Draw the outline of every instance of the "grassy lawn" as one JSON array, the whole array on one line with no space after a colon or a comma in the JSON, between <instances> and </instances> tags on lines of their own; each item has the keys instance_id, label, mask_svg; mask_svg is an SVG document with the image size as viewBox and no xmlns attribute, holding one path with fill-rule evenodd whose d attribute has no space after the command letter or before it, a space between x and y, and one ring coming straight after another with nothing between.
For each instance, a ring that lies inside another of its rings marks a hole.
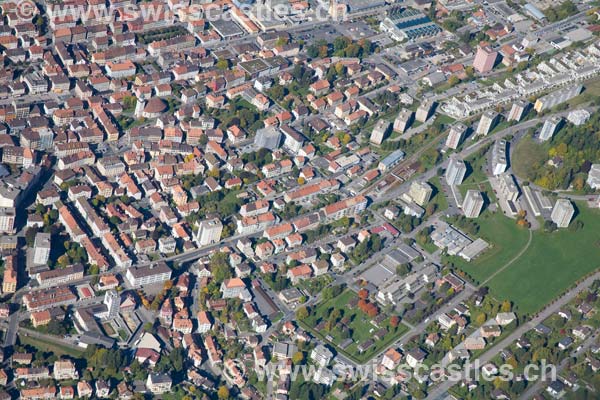
<instances>
[{"instance_id":1,"label":"grassy lawn","mask_svg":"<svg viewBox=\"0 0 600 400\"><path fill-rule=\"evenodd\" d=\"M434 176L429 182L434 188L433 195L431 200L437 207L438 211L446 210L448 207L448 203L446 198L442 190L442 186L441 185L439 176Z\"/></svg>"},{"instance_id":2,"label":"grassy lawn","mask_svg":"<svg viewBox=\"0 0 600 400\"><path fill-rule=\"evenodd\" d=\"M542 232L535 232L531 246L513 265L493 278L489 285L492 292L503 298L514 300L520 313L532 313L537 311L570 286L578 279L596 269L600 266L600 257L598 232L600 232L600 212L596 210L591 210L581 203L577 204L579 213L576 218L584 222L584 226L582 230L575 232L563 229L550 234Z\"/></svg>"},{"instance_id":3,"label":"grassy lawn","mask_svg":"<svg viewBox=\"0 0 600 400\"><path fill-rule=\"evenodd\" d=\"M358 362L363 363L367 361L391 344L395 340L407 331L408 327L402 323L395 329L389 326L389 318L384 321L379 328L375 327L370 321L372 319L365 314L357 307L351 308L347 305L350 300L358 295L350 290L347 290L335 298L318 304L315 309L310 312L310 316L305 320L299 322L307 327L316 335L329 341L327 337L333 339L329 342L334 345L337 351L349 357ZM335 327L328 332L323 330L317 330L316 327L322 320L326 320L334 310L339 310L342 314L342 318L350 321L347 325L350 330L350 338L353 342L344 349L340 348L340 344L344 341L341 330ZM361 354L358 350L358 345L370 339L376 340L374 344ZM373 337L376 332L383 327L387 328L388 332L382 339L378 340Z\"/></svg>"},{"instance_id":4,"label":"grassy lawn","mask_svg":"<svg viewBox=\"0 0 600 400\"><path fill-rule=\"evenodd\" d=\"M40 351L47 352L51 352L58 356L70 356L75 358L79 358L83 354L83 350L79 351L66 346L59 345L52 342L40 339L34 338L30 336L19 335L19 340L21 344L25 345L29 345L34 347Z\"/></svg>"},{"instance_id":5,"label":"grassy lawn","mask_svg":"<svg viewBox=\"0 0 600 400\"><path fill-rule=\"evenodd\" d=\"M487 181L487 176L485 172L487 157L477 154L466 159L465 160L467 167L467 173L465 178L462 184L471 184L485 182Z\"/></svg>"},{"instance_id":6,"label":"grassy lawn","mask_svg":"<svg viewBox=\"0 0 600 400\"><path fill-rule=\"evenodd\" d=\"M497 200L494 192L489 181L478 183L471 183L463 184L458 186L459 191L464 199L465 196L468 190L476 190L484 193L489 201L489 203L493 203ZM483 209L484 211L489 204L486 204Z\"/></svg>"},{"instance_id":7,"label":"grassy lawn","mask_svg":"<svg viewBox=\"0 0 600 400\"><path fill-rule=\"evenodd\" d=\"M477 236L482 238L492 245L490 248L480 256L471 262L467 262L459 257L448 257L455 265L466 273L477 283L481 283L511 260L526 245L528 238L528 232L518 227L513 219L506 218L501 212L491 213L487 212L475 221L481 226Z\"/></svg>"},{"instance_id":8,"label":"grassy lawn","mask_svg":"<svg viewBox=\"0 0 600 400\"><path fill-rule=\"evenodd\" d=\"M528 135L519 140L514 150L513 155L511 160L513 169L517 175L523 179L531 180L534 175L533 166L544 162L547 158L547 152L543 145L535 142L531 136Z\"/></svg>"},{"instance_id":9,"label":"grassy lawn","mask_svg":"<svg viewBox=\"0 0 600 400\"><path fill-rule=\"evenodd\" d=\"M584 223L584 228L574 233L565 228L549 234L540 230L533 232L532 242L525 252L507 268L496 275L487 284L492 294L499 300L509 299L515 303L517 311L521 314L530 314L538 311L582 277L600 267L600 211L588 209L584 203L577 203L578 213L576 217ZM457 257L445 257L467 274L478 284L484 281L514 258L525 247L528 240L528 232L516 226L515 221L505 217L500 213L485 213L476 221L480 226L479 236L494 245L480 257L469 263Z\"/></svg>"}]
</instances>

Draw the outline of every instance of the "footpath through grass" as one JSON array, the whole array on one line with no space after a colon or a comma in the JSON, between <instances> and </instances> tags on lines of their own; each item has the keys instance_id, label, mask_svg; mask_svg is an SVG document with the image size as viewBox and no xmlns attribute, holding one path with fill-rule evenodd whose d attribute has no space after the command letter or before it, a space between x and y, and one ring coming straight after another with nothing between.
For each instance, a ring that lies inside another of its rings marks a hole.
<instances>
[{"instance_id":1,"label":"footpath through grass","mask_svg":"<svg viewBox=\"0 0 600 400\"><path fill-rule=\"evenodd\" d=\"M480 256L470 263L459 257L449 257L449 260L456 266L470 276L474 283L479 284L505 265L520 251L524 248L528 240L528 234L527 230L516 226L516 221L506 217L500 212L493 213L485 212L476 221L480 227L478 234L476 236L482 238L492 245L490 248Z\"/></svg>"},{"instance_id":2,"label":"footpath through grass","mask_svg":"<svg viewBox=\"0 0 600 400\"><path fill-rule=\"evenodd\" d=\"M570 287L579 279L600 267L600 211L588 209L584 203L576 203L580 213L575 217L584 223L583 229L575 232L563 229L550 233L537 231L529 248L514 264L494 277L489 283L491 291L502 298L514 300L519 312L528 314L536 312Z\"/></svg>"},{"instance_id":3,"label":"footpath through grass","mask_svg":"<svg viewBox=\"0 0 600 400\"><path fill-rule=\"evenodd\" d=\"M499 300L511 300L520 314L531 314L537 312L584 276L600 267L600 210L589 210L584 203L577 203L578 213L575 219L584 222L584 227L577 231L561 229L549 234L540 230L533 232L533 240L520 257L495 276L486 284L490 289L491 294ZM514 220L507 218L497 211L496 215L487 213L477 220L481 228L478 235L494 245L480 257L469 263L457 257L449 257L448 260L471 277L475 284L483 282L507 264L524 249L528 240L528 232L517 226Z\"/></svg>"}]
</instances>

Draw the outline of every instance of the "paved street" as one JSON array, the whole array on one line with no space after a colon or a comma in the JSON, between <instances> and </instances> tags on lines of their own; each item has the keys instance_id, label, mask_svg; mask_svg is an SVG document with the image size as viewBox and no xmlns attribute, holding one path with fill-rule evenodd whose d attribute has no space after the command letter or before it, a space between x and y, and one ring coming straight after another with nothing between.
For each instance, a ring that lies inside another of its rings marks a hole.
<instances>
[{"instance_id":1,"label":"paved street","mask_svg":"<svg viewBox=\"0 0 600 400\"><path fill-rule=\"evenodd\" d=\"M485 351L481 356L474 360L470 360L470 364L473 365L478 361L480 365L484 365L515 341L521 337L524 333L532 329L551 315L555 313L565 305L571 301L580 293L592 285L595 280L600 279L600 271L587 278L536 315L530 320L522 324L514 331L502 340ZM456 382L446 381L430 391L427 399L442 399L444 395Z\"/></svg>"}]
</instances>

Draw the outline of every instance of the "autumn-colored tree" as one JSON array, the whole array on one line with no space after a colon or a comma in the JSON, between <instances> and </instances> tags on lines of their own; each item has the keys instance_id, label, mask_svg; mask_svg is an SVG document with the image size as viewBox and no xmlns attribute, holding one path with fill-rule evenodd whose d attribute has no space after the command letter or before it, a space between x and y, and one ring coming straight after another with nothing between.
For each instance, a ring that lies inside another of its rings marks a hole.
<instances>
[{"instance_id":1,"label":"autumn-colored tree","mask_svg":"<svg viewBox=\"0 0 600 400\"><path fill-rule=\"evenodd\" d=\"M218 392L217 394L219 399L224 400L228 399L230 395L229 390L225 385L223 385L219 387Z\"/></svg>"},{"instance_id":2,"label":"autumn-colored tree","mask_svg":"<svg viewBox=\"0 0 600 400\"><path fill-rule=\"evenodd\" d=\"M359 298L364 300L368 298L369 294L368 290L364 288L358 291L358 296Z\"/></svg>"},{"instance_id":3,"label":"autumn-colored tree","mask_svg":"<svg viewBox=\"0 0 600 400\"><path fill-rule=\"evenodd\" d=\"M304 360L304 355L302 352L298 351L292 357L292 362L295 364L301 364Z\"/></svg>"},{"instance_id":4,"label":"autumn-colored tree","mask_svg":"<svg viewBox=\"0 0 600 400\"><path fill-rule=\"evenodd\" d=\"M501 311L507 313L511 311L511 305L510 301L506 300L502 303L501 307Z\"/></svg>"},{"instance_id":5,"label":"autumn-colored tree","mask_svg":"<svg viewBox=\"0 0 600 400\"><path fill-rule=\"evenodd\" d=\"M397 316L392 316L390 319L390 326L394 328L398 327L398 326L400 322L400 318Z\"/></svg>"},{"instance_id":6,"label":"autumn-colored tree","mask_svg":"<svg viewBox=\"0 0 600 400\"><path fill-rule=\"evenodd\" d=\"M367 306L368 302L366 300L362 299L360 299L357 304L358 308L364 311L366 306Z\"/></svg>"}]
</instances>

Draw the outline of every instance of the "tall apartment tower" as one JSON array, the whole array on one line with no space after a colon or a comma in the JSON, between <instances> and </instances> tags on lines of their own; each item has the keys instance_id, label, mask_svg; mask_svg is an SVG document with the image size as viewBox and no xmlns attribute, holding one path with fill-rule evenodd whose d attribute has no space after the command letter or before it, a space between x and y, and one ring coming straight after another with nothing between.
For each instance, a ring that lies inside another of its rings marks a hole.
<instances>
[{"instance_id":1,"label":"tall apartment tower","mask_svg":"<svg viewBox=\"0 0 600 400\"><path fill-rule=\"evenodd\" d=\"M557 133L561 126L563 121L562 117L557 117L555 116L545 121L543 126L540 132L539 137L540 140L545 141L549 140Z\"/></svg>"},{"instance_id":2,"label":"tall apartment tower","mask_svg":"<svg viewBox=\"0 0 600 400\"><path fill-rule=\"evenodd\" d=\"M498 119L498 113L493 111L489 110L484 112L481 118L477 127L476 133L479 135L486 135L492 131L496 124Z\"/></svg>"},{"instance_id":3,"label":"tall apartment tower","mask_svg":"<svg viewBox=\"0 0 600 400\"><path fill-rule=\"evenodd\" d=\"M555 204L551 214L551 218L554 223L560 228L564 228L568 227L571 220L575 212L574 208L571 202L567 199L558 199Z\"/></svg>"},{"instance_id":4,"label":"tall apartment tower","mask_svg":"<svg viewBox=\"0 0 600 400\"><path fill-rule=\"evenodd\" d=\"M427 99L421 103L416 112L416 114L415 119L418 121L423 123L427 121L432 115L436 104L433 100Z\"/></svg>"},{"instance_id":5,"label":"tall apartment tower","mask_svg":"<svg viewBox=\"0 0 600 400\"><path fill-rule=\"evenodd\" d=\"M515 121L519 122L527 113L530 107L530 103L526 101L520 100L513 104L510 111L508 116L507 121Z\"/></svg>"},{"instance_id":6,"label":"tall apartment tower","mask_svg":"<svg viewBox=\"0 0 600 400\"><path fill-rule=\"evenodd\" d=\"M473 66L476 71L480 73L485 73L491 71L494 67L496 63L498 56L498 52L493 50L487 43L482 43L478 46L476 54L474 59Z\"/></svg>"},{"instance_id":7,"label":"tall apartment tower","mask_svg":"<svg viewBox=\"0 0 600 400\"><path fill-rule=\"evenodd\" d=\"M480 214L483 207L484 202L482 194L478 191L474 190L468 190L465 196L462 207L464 214L466 218L477 218Z\"/></svg>"},{"instance_id":8,"label":"tall apartment tower","mask_svg":"<svg viewBox=\"0 0 600 400\"><path fill-rule=\"evenodd\" d=\"M408 194L413 201L420 206L423 206L428 203L431 198L433 190L431 186L426 182L415 181L411 185Z\"/></svg>"},{"instance_id":9,"label":"tall apartment tower","mask_svg":"<svg viewBox=\"0 0 600 400\"><path fill-rule=\"evenodd\" d=\"M404 133L408 129L409 129L414 119L414 114L412 110L403 109L395 120L393 125L393 129L395 132Z\"/></svg>"},{"instance_id":10,"label":"tall apartment tower","mask_svg":"<svg viewBox=\"0 0 600 400\"><path fill-rule=\"evenodd\" d=\"M377 122L374 127L371 134L370 139L370 143L377 145L381 145L383 141L387 135L391 126L390 122L382 119Z\"/></svg>"},{"instance_id":11,"label":"tall apartment tower","mask_svg":"<svg viewBox=\"0 0 600 400\"><path fill-rule=\"evenodd\" d=\"M463 140L466 134L467 126L460 122L455 124L451 127L445 144L447 148L453 149L457 149L460 144Z\"/></svg>"},{"instance_id":12,"label":"tall apartment tower","mask_svg":"<svg viewBox=\"0 0 600 400\"><path fill-rule=\"evenodd\" d=\"M223 228L221 221L217 218L205 220L200 222L198 230L196 236L196 240L200 246L204 246L212 244L219 242Z\"/></svg>"},{"instance_id":13,"label":"tall apartment tower","mask_svg":"<svg viewBox=\"0 0 600 400\"><path fill-rule=\"evenodd\" d=\"M461 184L465 176L466 172L466 166L463 160L456 157L450 157L448 166L445 173L445 178L448 185L452 186Z\"/></svg>"}]
</instances>

